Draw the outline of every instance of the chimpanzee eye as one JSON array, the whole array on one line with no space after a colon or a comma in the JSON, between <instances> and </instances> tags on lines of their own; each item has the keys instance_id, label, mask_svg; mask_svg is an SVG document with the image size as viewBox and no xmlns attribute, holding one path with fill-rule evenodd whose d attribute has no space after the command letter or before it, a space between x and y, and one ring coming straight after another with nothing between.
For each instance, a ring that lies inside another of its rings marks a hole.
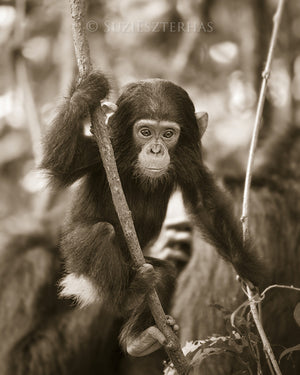
<instances>
[{"instance_id":1,"label":"chimpanzee eye","mask_svg":"<svg viewBox=\"0 0 300 375\"><path fill-rule=\"evenodd\" d=\"M151 132L148 128L144 128L140 130L140 133L143 135L141 136L147 137L151 136Z\"/></svg>"},{"instance_id":2,"label":"chimpanzee eye","mask_svg":"<svg viewBox=\"0 0 300 375\"><path fill-rule=\"evenodd\" d=\"M174 131L172 130L167 130L163 135L164 138L170 138L174 135Z\"/></svg>"}]
</instances>

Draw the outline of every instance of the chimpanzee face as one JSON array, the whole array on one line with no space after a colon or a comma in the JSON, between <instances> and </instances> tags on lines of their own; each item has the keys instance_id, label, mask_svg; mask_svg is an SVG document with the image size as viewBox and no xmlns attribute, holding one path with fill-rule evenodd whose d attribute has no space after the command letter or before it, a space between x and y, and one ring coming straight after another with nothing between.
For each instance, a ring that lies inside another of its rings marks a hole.
<instances>
[{"instance_id":1,"label":"chimpanzee face","mask_svg":"<svg viewBox=\"0 0 300 375\"><path fill-rule=\"evenodd\" d=\"M107 122L111 130L111 136L119 172L124 180L124 176L131 176L143 183L148 188L157 187L161 181L164 187L167 183L173 184L182 178L189 179L190 175L189 171L190 165L196 165L201 158L201 150L200 139L207 125L207 113L195 113L194 105L185 90L171 82L159 79L151 79L133 83L127 86L115 104L108 102L101 103L105 115L112 118Z\"/></svg>"},{"instance_id":2,"label":"chimpanzee face","mask_svg":"<svg viewBox=\"0 0 300 375\"><path fill-rule=\"evenodd\" d=\"M169 150L175 147L178 141L180 133L180 127L176 122L166 121L161 121L146 119L136 121L133 127L133 138L136 145L140 151L138 155L137 168L139 169L139 173L143 176L153 178L158 178L163 176L167 172L170 165L170 155Z\"/></svg>"}]
</instances>

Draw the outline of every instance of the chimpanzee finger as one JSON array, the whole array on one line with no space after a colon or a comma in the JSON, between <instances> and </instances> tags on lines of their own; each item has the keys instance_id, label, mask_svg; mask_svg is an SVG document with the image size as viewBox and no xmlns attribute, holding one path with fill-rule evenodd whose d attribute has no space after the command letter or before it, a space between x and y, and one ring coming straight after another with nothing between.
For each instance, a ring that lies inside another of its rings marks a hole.
<instances>
[{"instance_id":1,"label":"chimpanzee finger","mask_svg":"<svg viewBox=\"0 0 300 375\"><path fill-rule=\"evenodd\" d=\"M170 315L166 315L166 321L168 325L172 327L173 331L176 333L178 333L179 329L179 325L177 324L176 323L175 319Z\"/></svg>"}]
</instances>

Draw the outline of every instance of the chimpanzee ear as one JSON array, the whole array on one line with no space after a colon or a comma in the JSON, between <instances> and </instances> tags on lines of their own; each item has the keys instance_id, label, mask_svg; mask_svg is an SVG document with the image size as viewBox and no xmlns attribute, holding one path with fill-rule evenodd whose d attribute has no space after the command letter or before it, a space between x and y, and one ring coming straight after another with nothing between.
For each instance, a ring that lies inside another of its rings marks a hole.
<instances>
[{"instance_id":1,"label":"chimpanzee ear","mask_svg":"<svg viewBox=\"0 0 300 375\"><path fill-rule=\"evenodd\" d=\"M208 114L205 112L196 112L195 114L197 122L199 129L200 135L200 137L201 139L206 130L208 125Z\"/></svg>"},{"instance_id":2,"label":"chimpanzee ear","mask_svg":"<svg viewBox=\"0 0 300 375\"><path fill-rule=\"evenodd\" d=\"M104 112L106 116L109 116L115 113L115 112L118 108L118 106L114 103L106 101L105 102L101 102L101 107Z\"/></svg>"}]
</instances>

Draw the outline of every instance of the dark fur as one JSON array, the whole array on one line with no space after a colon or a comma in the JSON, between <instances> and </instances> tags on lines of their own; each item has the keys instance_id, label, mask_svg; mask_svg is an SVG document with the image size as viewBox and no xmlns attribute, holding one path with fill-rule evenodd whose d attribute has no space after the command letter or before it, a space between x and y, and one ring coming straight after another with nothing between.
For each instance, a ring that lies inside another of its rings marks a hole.
<instances>
[{"instance_id":1,"label":"dark fur","mask_svg":"<svg viewBox=\"0 0 300 375\"><path fill-rule=\"evenodd\" d=\"M261 256L268 265L270 277L269 281L270 285L274 283L292 285L300 287L300 176L300 128L292 125L287 132L275 135L268 146L262 149L261 153L265 160L255 172L253 177L250 201L250 213L249 222L256 248ZM239 283L235 281L231 267L216 255L214 248L201 240L198 235L195 241L195 248L190 262L178 279L178 287L175 294L172 313L181 327L181 341L183 345L188 340L204 339L208 336L227 333L222 313L211 305L219 304L231 311L235 310L246 298L241 291ZM277 358L284 349L299 344L300 330L293 317L293 311L299 299L299 293L282 289L274 289L268 293L262 305L263 324ZM201 365L201 375L228 375L234 373L240 365L235 359L216 356L209 358ZM224 179L225 185L230 191L234 199L234 208L237 215L241 212L244 184L244 176L225 175ZM295 351L290 362L285 356L280 365L283 375L296 375L300 373L300 353ZM265 355L260 355L263 362Z\"/></svg>"},{"instance_id":2,"label":"dark fur","mask_svg":"<svg viewBox=\"0 0 300 375\"><path fill-rule=\"evenodd\" d=\"M225 259L232 263L240 275L256 284L261 283L260 265L256 255L250 247L243 245L240 226L233 216L230 203L216 186L212 177L203 165L201 152L200 137L193 104L184 90L170 82L158 79L143 81L129 85L117 101L118 109L110 120L111 137L115 152L119 173L128 204L132 214L140 244L143 249L160 231L170 196L175 187L179 186L183 192L184 198L194 216L197 223L205 235ZM73 93L67 100L57 116L45 142L45 154L42 167L48 169L56 181L63 185L68 185L85 174L85 178L78 192L66 224L62 241L62 249L66 262L66 267L69 272L87 275L98 289L100 295L108 305L126 315L124 308L127 304L128 292L134 297L131 286L136 274L113 204L107 181L94 139L83 136L82 121L88 110L93 110L97 103L108 94L108 84L102 73L92 73ZM148 119L174 121L180 125L181 133L177 144L170 152L171 164L168 175L152 182L136 173L136 161L140 150L133 141L133 124L141 118ZM157 288L160 296L169 294L169 284L165 279L168 274L172 277L169 266L163 260L158 263L147 257L147 262L157 264ZM143 325L137 330L142 331L152 319L139 319L140 314L144 315L144 311L138 310L138 316L132 312L133 321L128 323L135 332L137 322Z\"/></svg>"},{"instance_id":3,"label":"dark fur","mask_svg":"<svg viewBox=\"0 0 300 375\"><path fill-rule=\"evenodd\" d=\"M6 244L1 243L0 256L0 331L1 335L0 352L0 375L69 375L124 374L119 370L120 358L120 350L117 343L117 337L120 324L116 321L100 306L96 305L83 309L78 309L71 305L71 301L59 300L57 294L57 283L63 272L56 238L49 234L49 227L43 228L39 225L32 225L30 231L11 236Z\"/></svg>"}]
</instances>

